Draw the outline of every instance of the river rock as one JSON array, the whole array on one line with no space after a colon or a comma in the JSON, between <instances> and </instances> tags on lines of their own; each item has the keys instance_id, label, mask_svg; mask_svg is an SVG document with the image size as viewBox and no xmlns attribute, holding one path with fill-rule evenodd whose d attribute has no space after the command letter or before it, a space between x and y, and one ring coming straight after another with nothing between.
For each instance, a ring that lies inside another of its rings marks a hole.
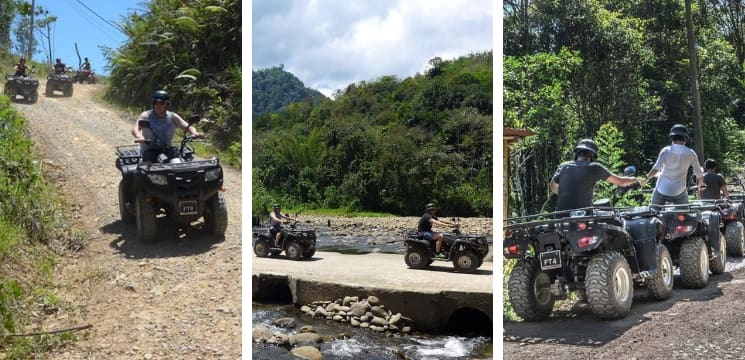
<instances>
[{"instance_id":1,"label":"river rock","mask_svg":"<svg viewBox=\"0 0 745 360\"><path fill-rule=\"evenodd\" d=\"M372 305L377 305L379 302L379 298L375 296L370 295L367 299L368 303Z\"/></svg>"},{"instance_id":2,"label":"river rock","mask_svg":"<svg viewBox=\"0 0 745 360\"><path fill-rule=\"evenodd\" d=\"M321 342L322 339L321 336L315 333L301 333L297 334L293 334L289 335L289 341L290 345L295 346L302 344L315 344Z\"/></svg>"},{"instance_id":3,"label":"river rock","mask_svg":"<svg viewBox=\"0 0 745 360\"><path fill-rule=\"evenodd\" d=\"M311 312L312 310L313 309L309 306L305 305L302 305L300 310L305 313Z\"/></svg>"},{"instance_id":4,"label":"river rock","mask_svg":"<svg viewBox=\"0 0 745 360\"><path fill-rule=\"evenodd\" d=\"M331 319L338 322L344 319L344 317L340 315L334 315Z\"/></svg>"},{"instance_id":5,"label":"river rock","mask_svg":"<svg viewBox=\"0 0 745 360\"><path fill-rule=\"evenodd\" d=\"M400 313L396 313L389 318L389 324L394 325L398 323L401 319L402 315Z\"/></svg>"},{"instance_id":6,"label":"river rock","mask_svg":"<svg viewBox=\"0 0 745 360\"><path fill-rule=\"evenodd\" d=\"M401 333L404 334L410 334L411 332L411 327L409 326L405 326L401 328Z\"/></svg>"},{"instance_id":7,"label":"river rock","mask_svg":"<svg viewBox=\"0 0 745 360\"><path fill-rule=\"evenodd\" d=\"M337 304L333 303L329 303L325 308L326 312L334 312L336 310Z\"/></svg>"},{"instance_id":8,"label":"river rock","mask_svg":"<svg viewBox=\"0 0 745 360\"><path fill-rule=\"evenodd\" d=\"M316 308L314 314L317 317L326 317L328 314L326 310L322 307L320 307L320 306Z\"/></svg>"},{"instance_id":9,"label":"river rock","mask_svg":"<svg viewBox=\"0 0 745 360\"><path fill-rule=\"evenodd\" d=\"M295 357L306 360L322 360L323 356L321 352L315 347L311 346L303 346L292 349L291 352Z\"/></svg>"},{"instance_id":10,"label":"river rock","mask_svg":"<svg viewBox=\"0 0 745 360\"><path fill-rule=\"evenodd\" d=\"M385 318L388 314L386 310L383 306L373 306L371 310L372 314L377 316Z\"/></svg>"},{"instance_id":11,"label":"river rock","mask_svg":"<svg viewBox=\"0 0 745 360\"><path fill-rule=\"evenodd\" d=\"M276 345L281 346L289 345L289 335L280 333L276 333L278 334L274 334L272 338L268 340L267 341L268 344L272 344Z\"/></svg>"},{"instance_id":12,"label":"river rock","mask_svg":"<svg viewBox=\"0 0 745 360\"><path fill-rule=\"evenodd\" d=\"M316 329L313 326L307 325L300 327L300 333L317 333Z\"/></svg>"},{"instance_id":13,"label":"river rock","mask_svg":"<svg viewBox=\"0 0 745 360\"><path fill-rule=\"evenodd\" d=\"M371 325L370 328L371 329L377 332L383 332L385 331L384 327L381 326Z\"/></svg>"},{"instance_id":14,"label":"river rock","mask_svg":"<svg viewBox=\"0 0 745 360\"><path fill-rule=\"evenodd\" d=\"M397 325L389 324L388 327L391 330L397 332L400 330Z\"/></svg>"},{"instance_id":15,"label":"river rock","mask_svg":"<svg viewBox=\"0 0 745 360\"><path fill-rule=\"evenodd\" d=\"M350 320L350 324L355 327L359 327L360 325L360 321L353 317Z\"/></svg>"},{"instance_id":16,"label":"river rock","mask_svg":"<svg viewBox=\"0 0 745 360\"><path fill-rule=\"evenodd\" d=\"M353 304L352 304L350 308L351 313L355 316L362 316L366 314L367 308L365 304L363 303L358 302Z\"/></svg>"},{"instance_id":17,"label":"river rock","mask_svg":"<svg viewBox=\"0 0 745 360\"><path fill-rule=\"evenodd\" d=\"M372 321L371 319L371 324L374 325L382 326L386 324L386 322L384 318L378 317L373 317Z\"/></svg>"},{"instance_id":18,"label":"river rock","mask_svg":"<svg viewBox=\"0 0 745 360\"><path fill-rule=\"evenodd\" d=\"M344 305L337 307L337 311L344 312L348 312L352 309L348 306L342 306Z\"/></svg>"},{"instance_id":19,"label":"river rock","mask_svg":"<svg viewBox=\"0 0 745 360\"><path fill-rule=\"evenodd\" d=\"M359 297L355 296L352 296L350 301L353 303L359 302Z\"/></svg>"},{"instance_id":20,"label":"river rock","mask_svg":"<svg viewBox=\"0 0 745 360\"><path fill-rule=\"evenodd\" d=\"M265 342L273 337L273 335L271 331L265 326L261 325L257 325L252 331L252 337L253 341L258 342Z\"/></svg>"},{"instance_id":21,"label":"river rock","mask_svg":"<svg viewBox=\"0 0 745 360\"><path fill-rule=\"evenodd\" d=\"M342 305L345 306L349 306L352 301L352 298L349 296L345 296L342 302Z\"/></svg>"},{"instance_id":22,"label":"river rock","mask_svg":"<svg viewBox=\"0 0 745 360\"><path fill-rule=\"evenodd\" d=\"M276 319L272 321L272 324L278 327L285 328L294 328L295 326L295 319L293 318L285 317L287 318L282 318Z\"/></svg>"},{"instance_id":23,"label":"river rock","mask_svg":"<svg viewBox=\"0 0 745 360\"><path fill-rule=\"evenodd\" d=\"M370 324L367 322L361 322L360 325L361 328L366 328L370 327Z\"/></svg>"},{"instance_id":24,"label":"river rock","mask_svg":"<svg viewBox=\"0 0 745 360\"><path fill-rule=\"evenodd\" d=\"M360 317L360 321L365 322L369 322L372 317L372 316L365 314L367 315L364 315Z\"/></svg>"}]
</instances>

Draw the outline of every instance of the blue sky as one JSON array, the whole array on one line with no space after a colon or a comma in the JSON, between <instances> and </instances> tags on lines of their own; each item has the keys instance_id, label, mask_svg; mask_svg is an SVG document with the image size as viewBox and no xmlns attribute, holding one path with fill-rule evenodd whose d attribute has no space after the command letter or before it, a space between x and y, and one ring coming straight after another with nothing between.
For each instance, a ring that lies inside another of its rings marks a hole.
<instances>
[{"instance_id":1,"label":"blue sky","mask_svg":"<svg viewBox=\"0 0 745 360\"><path fill-rule=\"evenodd\" d=\"M122 45L126 39L124 35L85 8L81 2L103 18L115 24L120 24L126 15L135 11L140 13L146 8L144 0L36 0L36 7L40 6L49 11L49 14L57 16L57 21L51 25L53 58L61 58L63 62L74 68L78 68L78 60L73 43L77 42L81 58L88 57L95 71L101 74L109 74L105 69L106 63L99 45L116 49ZM41 42L43 52L33 54L33 60L43 62L47 60L48 43L45 37L36 32L35 41Z\"/></svg>"},{"instance_id":2,"label":"blue sky","mask_svg":"<svg viewBox=\"0 0 745 360\"><path fill-rule=\"evenodd\" d=\"M374 80L385 75L395 75L401 79L426 70L430 59L437 57L447 60L477 52L493 50L493 0L378 0L374 1L324 0L253 0L252 5L252 69L261 69L283 64L285 70L295 74L306 86L319 90L327 95L352 83Z\"/></svg>"}]
</instances>

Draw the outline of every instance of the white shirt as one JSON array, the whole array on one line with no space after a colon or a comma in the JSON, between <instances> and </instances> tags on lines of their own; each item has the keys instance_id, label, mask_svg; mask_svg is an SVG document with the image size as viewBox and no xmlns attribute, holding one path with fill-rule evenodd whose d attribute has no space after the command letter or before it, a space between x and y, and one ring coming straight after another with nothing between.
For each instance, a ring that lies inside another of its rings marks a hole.
<instances>
[{"instance_id":1,"label":"white shirt","mask_svg":"<svg viewBox=\"0 0 745 360\"><path fill-rule=\"evenodd\" d=\"M703 177L703 171L698 161L696 153L691 149L681 144L672 144L662 149L655 164L652 169L659 171L659 177L656 186L656 190L663 195L670 196L675 196L680 194L686 190L686 178L689 167L693 167L694 174L698 177Z\"/></svg>"}]
</instances>

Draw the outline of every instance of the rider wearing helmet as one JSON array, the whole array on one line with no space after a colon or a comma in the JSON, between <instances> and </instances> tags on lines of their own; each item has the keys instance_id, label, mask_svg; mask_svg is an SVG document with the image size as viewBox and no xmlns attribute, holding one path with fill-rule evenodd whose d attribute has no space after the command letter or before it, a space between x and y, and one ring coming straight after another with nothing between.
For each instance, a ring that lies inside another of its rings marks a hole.
<instances>
[{"instance_id":1,"label":"rider wearing helmet","mask_svg":"<svg viewBox=\"0 0 745 360\"><path fill-rule=\"evenodd\" d=\"M699 192L703 188L704 184L703 173L696 152L685 145L688 135L685 125L676 124L671 128L670 137L672 144L663 148L659 154L656 162L645 178L647 181L658 174L659 176L651 201L652 205L663 205L669 202L673 204L688 204L688 196L686 186L686 177L690 166L697 178Z\"/></svg>"},{"instance_id":2,"label":"rider wearing helmet","mask_svg":"<svg viewBox=\"0 0 745 360\"><path fill-rule=\"evenodd\" d=\"M66 69L66 67L64 63L62 63L60 58L58 58L57 57L56 62L54 65L54 73L57 74L64 74Z\"/></svg>"},{"instance_id":3,"label":"rider wearing helmet","mask_svg":"<svg viewBox=\"0 0 745 360\"><path fill-rule=\"evenodd\" d=\"M281 212L281 208L280 204L274 204L273 210L270 214L270 235L274 238L274 242L275 248L278 248L281 237L281 225L283 222L283 220L291 220L291 218L283 215Z\"/></svg>"},{"instance_id":4,"label":"rider wearing helmet","mask_svg":"<svg viewBox=\"0 0 745 360\"><path fill-rule=\"evenodd\" d=\"M25 58L23 58L23 57L19 59L19 63L15 65L15 76L28 76L27 71L31 69L26 63Z\"/></svg>"},{"instance_id":5,"label":"rider wearing helmet","mask_svg":"<svg viewBox=\"0 0 745 360\"><path fill-rule=\"evenodd\" d=\"M638 181L635 177L619 176L614 174L600 163L596 162L598 150L597 144L592 139L582 139L574 149L574 160L561 165L552 178L550 184L551 191L558 195L556 211L561 211L592 206L592 198L594 187L598 181L604 180L618 186L629 186Z\"/></svg>"},{"instance_id":6,"label":"rider wearing helmet","mask_svg":"<svg viewBox=\"0 0 745 360\"><path fill-rule=\"evenodd\" d=\"M81 66L82 69L90 71L91 69L91 65L87 57L86 58L85 56L84 61Z\"/></svg>"},{"instance_id":7,"label":"rider wearing helmet","mask_svg":"<svg viewBox=\"0 0 745 360\"><path fill-rule=\"evenodd\" d=\"M435 252L437 256L442 256L445 254L439 254L442 248L443 238L442 233L434 232L432 230L433 223L435 225L455 227L456 224L443 220L438 219L436 216L437 209L436 204L430 203L425 206L425 212L419 220L417 228L418 235L429 241L436 241L436 247Z\"/></svg>"},{"instance_id":8,"label":"rider wearing helmet","mask_svg":"<svg viewBox=\"0 0 745 360\"><path fill-rule=\"evenodd\" d=\"M135 142L142 144L141 147L142 161L151 163L155 161L160 154L165 154L169 159L178 156L178 149L171 145L176 127L189 131L193 135L197 137L203 137L203 135L176 113L167 110L170 99L169 95L166 91L158 90L153 93L152 97L153 109L142 112L133 127L132 134L135 138ZM143 135L141 123L148 123L153 137L152 142L147 142Z\"/></svg>"}]
</instances>

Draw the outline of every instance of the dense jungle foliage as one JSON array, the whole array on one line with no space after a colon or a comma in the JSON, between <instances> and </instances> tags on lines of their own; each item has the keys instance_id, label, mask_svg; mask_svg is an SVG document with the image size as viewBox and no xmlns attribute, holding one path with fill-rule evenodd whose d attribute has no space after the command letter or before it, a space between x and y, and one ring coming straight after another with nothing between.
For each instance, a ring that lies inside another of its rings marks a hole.
<instances>
[{"instance_id":1,"label":"dense jungle foliage","mask_svg":"<svg viewBox=\"0 0 745 360\"><path fill-rule=\"evenodd\" d=\"M320 100L326 97L317 90L306 87L295 75L284 70L283 64L272 68L257 70L252 70L252 115L254 118L261 115L279 111L285 106L294 103L302 101L307 98Z\"/></svg>"},{"instance_id":2,"label":"dense jungle foliage","mask_svg":"<svg viewBox=\"0 0 745 360\"><path fill-rule=\"evenodd\" d=\"M693 136L691 90L684 0L590 0L584 1L556 0L505 0L503 4L504 16L504 127L531 128L536 134L513 146L510 159L512 168L509 199L512 215L537 213L549 196L548 182L559 164L571 158L573 148L581 138L594 138L601 148L600 161L618 174L629 164L636 165L642 175L650 169L647 159L656 159L661 148L670 143L668 135L672 125L679 123L686 125ZM741 1L721 0L693 1L693 20L695 29L704 142L704 158L715 158L720 164L720 171L730 176L741 170L745 154L745 70L745 8ZM598 197L609 197L610 187L600 188Z\"/></svg>"},{"instance_id":3,"label":"dense jungle foliage","mask_svg":"<svg viewBox=\"0 0 745 360\"><path fill-rule=\"evenodd\" d=\"M254 214L265 213L273 202L282 202L285 206L313 208L318 207L387 212L404 215L419 214L427 202L433 201L439 204L446 215L472 216L477 215L490 216L492 211L492 107L493 61L491 52L473 54L452 60L432 59L427 73L401 79L391 76L382 76L374 81L351 84L328 99L314 102L310 99L287 106L280 112L263 115L253 119L253 194Z\"/></svg>"},{"instance_id":4,"label":"dense jungle foliage","mask_svg":"<svg viewBox=\"0 0 745 360\"><path fill-rule=\"evenodd\" d=\"M138 104L146 108L150 108L150 97L154 90L165 89L171 94L170 110L175 111L184 117L197 113L210 121L197 125L201 130L206 131L212 142L229 156L232 163L240 163L241 139L241 2L237 0L153 0L147 6L148 11L142 14L130 14L122 26L128 40L121 48L108 51L111 71L106 97L110 101L127 106Z\"/></svg>"}]
</instances>

